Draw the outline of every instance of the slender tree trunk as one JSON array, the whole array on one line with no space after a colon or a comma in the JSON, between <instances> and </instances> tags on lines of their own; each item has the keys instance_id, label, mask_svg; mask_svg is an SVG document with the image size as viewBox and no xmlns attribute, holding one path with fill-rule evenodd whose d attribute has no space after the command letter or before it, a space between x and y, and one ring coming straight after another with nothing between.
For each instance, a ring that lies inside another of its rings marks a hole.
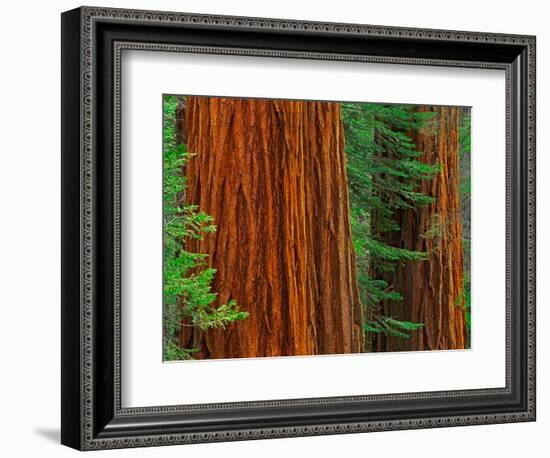
<instances>
[{"instance_id":1,"label":"slender tree trunk","mask_svg":"<svg viewBox=\"0 0 550 458\"><path fill-rule=\"evenodd\" d=\"M177 96L177 103L175 115L176 139L176 145L184 144L186 143L185 132L185 98L181 96Z\"/></svg>"},{"instance_id":2,"label":"slender tree trunk","mask_svg":"<svg viewBox=\"0 0 550 458\"><path fill-rule=\"evenodd\" d=\"M392 245L428 253L428 261L409 261L400 266L387 278L403 296L403 301L388 301L383 304L385 314L400 319L424 324L423 328L412 333L410 339L398 337L375 336L375 348L379 351L462 349L466 347L466 331L463 290L463 254L461 215L459 196L459 168L458 141L459 109L454 107L426 108L421 109L435 111L434 125L414 133L414 140L422 156L420 160L429 164L439 164L442 170L431 180L420 183L420 191L435 198L434 203L424 207L399 212L400 231L388 234L388 242Z\"/></svg>"},{"instance_id":3,"label":"slender tree trunk","mask_svg":"<svg viewBox=\"0 0 550 458\"><path fill-rule=\"evenodd\" d=\"M362 323L351 236L343 130L340 115L340 105L336 103L292 101L187 97L185 113L187 150L196 155L186 164L187 203L197 204L200 210L213 216L217 231L201 240L186 241L187 250L208 254L208 264L218 270L211 289L219 295L215 305L233 299L250 314L248 318L228 326L225 330L213 329L205 333L187 327L181 328L185 345L200 348L199 358L220 358L347 353L362 351L363 338Z\"/></svg>"}]
</instances>

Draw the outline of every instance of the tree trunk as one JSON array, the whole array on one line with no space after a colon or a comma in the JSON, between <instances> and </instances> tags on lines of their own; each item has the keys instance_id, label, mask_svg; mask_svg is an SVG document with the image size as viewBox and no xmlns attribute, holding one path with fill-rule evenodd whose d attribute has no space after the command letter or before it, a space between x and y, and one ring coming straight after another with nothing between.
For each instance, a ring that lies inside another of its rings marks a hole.
<instances>
[{"instance_id":1,"label":"tree trunk","mask_svg":"<svg viewBox=\"0 0 550 458\"><path fill-rule=\"evenodd\" d=\"M186 240L186 250L208 254L208 264L218 270L211 289L218 294L215 306L234 298L242 310L249 312L250 316L223 329L212 329L206 333L184 326L182 332L185 346L200 348L197 358L224 358L326 354L361 352L363 340L361 312L352 247L343 133L339 103L319 102L187 97L185 113L187 150L195 155L186 165L187 187L186 203L197 204L200 210L214 217L217 231L201 240Z\"/></svg>"},{"instance_id":2,"label":"tree trunk","mask_svg":"<svg viewBox=\"0 0 550 458\"><path fill-rule=\"evenodd\" d=\"M178 96L177 99L177 103L175 115L176 139L176 145L184 144L186 143L185 132L185 98Z\"/></svg>"},{"instance_id":3,"label":"tree trunk","mask_svg":"<svg viewBox=\"0 0 550 458\"><path fill-rule=\"evenodd\" d=\"M459 199L459 160L458 141L459 109L455 107L422 107L422 111L435 111L434 122L430 127L422 129L413 135L418 151L422 152L421 161L430 164L439 164L441 169L433 179L421 182L419 191L435 198L433 203L425 207L401 211L398 215L401 230L387 235L389 244L411 250L428 252L428 261L409 261L400 266L387 279L403 297L403 301L388 301L383 304L384 314L403 320L425 324L422 329L412 332L410 339L387 336L375 336L375 347L377 351L437 350L460 349L466 348L466 331L463 289L464 252L462 240L461 209Z\"/></svg>"}]
</instances>

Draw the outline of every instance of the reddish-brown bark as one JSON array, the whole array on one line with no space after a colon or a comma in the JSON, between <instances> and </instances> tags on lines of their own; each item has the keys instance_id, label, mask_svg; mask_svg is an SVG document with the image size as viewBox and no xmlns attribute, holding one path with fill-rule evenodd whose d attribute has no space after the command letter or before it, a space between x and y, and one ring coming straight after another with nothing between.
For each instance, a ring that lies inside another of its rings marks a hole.
<instances>
[{"instance_id":1,"label":"reddish-brown bark","mask_svg":"<svg viewBox=\"0 0 550 458\"><path fill-rule=\"evenodd\" d=\"M407 261L386 278L403 297L403 301L386 301L383 305L383 313L399 319L425 324L423 328L412 333L410 339L374 335L374 350L379 351L462 349L466 347L466 329L463 292L463 251L461 217L459 198L459 168L458 141L459 107L440 107L436 108L422 107L422 111L435 111L434 124L413 134L418 151L422 152L421 161L430 164L439 164L441 169L432 180L423 181L419 187L421 192L434 197L433 204L420 208L398 212L400 231L387 234L387 242L391 245L429 253L426 261Z\"/></svg>"},{"instance_id":2,"label":"reddish-brown bark","mask_svg":"<svg viewBox=\"0 0 550 458\"><path fill-rule=\"evenodd\" d=\"M186 165L187 186L186 201L198 205L200 210L214 217L217 231L201 240L186 240L186 250L208 254L208 264L217 269L212 289L219 294L215 305L233 299L250 314L247 319L231 324L225 329L212 329L205 333L183 325L181 334L182 346L201 348L197 358L224 358L362 352L361 307L359 301L351 234L343 133L339 103L319 102L187 97L185 113L187 150L195 155Z\"/></svg>"}]
</instances>

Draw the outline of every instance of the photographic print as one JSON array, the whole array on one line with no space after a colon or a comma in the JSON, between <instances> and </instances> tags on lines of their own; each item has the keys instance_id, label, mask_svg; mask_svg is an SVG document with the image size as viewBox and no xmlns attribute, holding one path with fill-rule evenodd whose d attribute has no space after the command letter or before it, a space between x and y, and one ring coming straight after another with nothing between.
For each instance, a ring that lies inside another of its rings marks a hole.
<instances>
[{"instance_id":1,"label":"photographic print","mask_svg":"<svg viewBox=\"0 0 550 458\"><path fill-rule=\"evenodd\" d=\"M218 97L187 95L163 95L163 361L469 349L471 340L470 279L470 136L471 114L469 107Z\"/></svg>"}]
</instances>

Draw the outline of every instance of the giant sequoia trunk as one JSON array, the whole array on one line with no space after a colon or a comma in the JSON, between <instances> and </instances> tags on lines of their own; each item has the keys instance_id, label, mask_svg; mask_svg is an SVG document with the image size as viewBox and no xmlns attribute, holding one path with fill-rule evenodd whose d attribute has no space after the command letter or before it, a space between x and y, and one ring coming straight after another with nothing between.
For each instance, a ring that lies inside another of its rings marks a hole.
<instances>
[{"instance_id":1,"label":"giant sequoia trunk","mask_svg":"<svg viewBox=\"0 0 550 458\"><path fill-rule=\"evenodd\" d=\"M198 205L200 210L214 217L217 231L201 240L186 240L186 250L208 254L208 264L218 270L211 289L219 295L214 305L233 299L250 314L248 318L228 326L225 330L213 329L204 333L183 323L180 342L184 348L200 348L197 358L217 358L346 353L362 351L361 307L359 301L351 236L343 132L340 116L340 104L318 102L188 97L185 112L185 133L188 151L195 154L186 165L187 188L186 202Z\"/></svg>"},{"instance_id":2,"label":"giant sequoia trunk","mask_svg":"<svg viewBox=\"0 0 550 458\"><path fill-rule=\"evenodd\" d=\"M432 180L423 181L420 185L420 192L434 197L434 203L425 207L398 212L401 231L387 234L387 242L391 245L429 253L426 261L409 261L398 267L387 279L403 297L403 301L387 301L383 304L384 314L400 319L424 324L423 328L412 333L410 339L378 335L374 337L374 349L380 351L462 349L466 347L466 329L463 290L463 254L461 215L459 196L459 166L458 143L459 109L455 107L445 107L435 108L424 107L420 109L435 111L433 126L421 130L413 135L418 151L422 152L421 161L430 164L439 164L441 169Z\"/></svg>"}]
</instances>

